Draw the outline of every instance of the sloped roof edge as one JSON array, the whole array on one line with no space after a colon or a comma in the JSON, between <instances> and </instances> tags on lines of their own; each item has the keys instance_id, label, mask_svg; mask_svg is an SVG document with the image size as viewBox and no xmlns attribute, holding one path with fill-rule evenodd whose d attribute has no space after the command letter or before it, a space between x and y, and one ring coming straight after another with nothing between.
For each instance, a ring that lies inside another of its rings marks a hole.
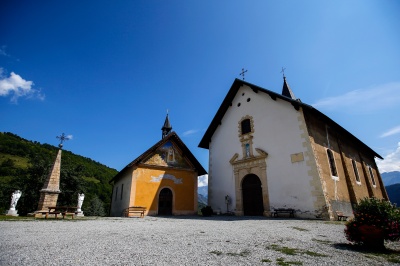
<instances>
[{"instance_id":1,"label":"sloped roof edge","mask_svg":"<svg viewBox=\"0 0 400 266\"><path fill-rule=\"evenodd\" d=\"M209 149L209 144L214 133L217 128L221 123L222 119L238 91L241 86L246 85L252 89L257 92L262 92L268 94L272 98L278 98L285 101L289 102L295 107L301 107L309 112L313 112L319 116L333 126L339 131L348 136L352 139L357 143L362 146L369 151L376 157L383 159L383 158L360 140L327 116L310 105L304 103L299 100L296 100L271 91L258 86L239 79L235 79L231 87L206 131L198 146L198 147L202 148Z\"/></svg>"},{"instance_id":2,"label":"sloped roof edge","mask_svg":"<svg viewBox=\"0 0 400 266\"><path fill-rule=\"evenodd\" d=\"M109 182L110 183L117 179L124 171L132 167L141 163L143 159L144 159L149 155L155 151L161 146L168 141L172 139L174 140L174 144L175 142L181 150L184 156L187 157L194 166L199 176L203 175L208 173L206 171L187 147L175 132L172 132L169 134L164 138L159 141L135 159L121 170L117 175L112 178Z\"/></svg>"}]
</instances>

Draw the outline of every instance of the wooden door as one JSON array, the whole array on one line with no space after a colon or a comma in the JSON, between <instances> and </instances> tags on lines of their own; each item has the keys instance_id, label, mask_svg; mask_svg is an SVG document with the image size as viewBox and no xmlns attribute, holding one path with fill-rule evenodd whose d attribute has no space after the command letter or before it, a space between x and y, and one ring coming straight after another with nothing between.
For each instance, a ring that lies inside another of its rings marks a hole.
<instances>
[{"instance_id":1,"label":"wooden door","mask_svg":"<svg viewBox=\"0 0 400 266\"><path fill-rule=\"evenodd\" d=\"M243 206L244 215L249 216L262 216L264 211L263 204L262 191L261 182L257 175L251 174L245 176L242 182Z\"/></svg>"},{"instance_id":2,"label":"wooden door","mask_svg":"<svg viewBox=\"0 0 400 266\"><path fill-rule=\"evenodd\" d=\"M172 210L173 196L172 191L168 188L163 188L160 192L159 196L158 209L158 215L172 215Z\"/></svg>"}]
</instances>

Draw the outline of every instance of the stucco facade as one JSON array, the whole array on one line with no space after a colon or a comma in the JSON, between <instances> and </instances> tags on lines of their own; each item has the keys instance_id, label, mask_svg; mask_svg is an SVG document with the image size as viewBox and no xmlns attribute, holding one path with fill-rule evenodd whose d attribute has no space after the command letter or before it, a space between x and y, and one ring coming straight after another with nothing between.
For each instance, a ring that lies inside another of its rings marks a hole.
<instances>
[{"instance_id":1,"label":"stucco facade","mask_svg":"<svg viewBox=\"0 0 400 266\"><path fill-rule=\"evenodd\" d=\"M296 99L285 80L281 95L240 80L236 79L198 146L209 149L209 205L218 212L233 212L237 215L259 215L262 208L262 215L269 215L272 210L278 208L292 208L296 210L296 216L304 218L335 218L335 211L343 211L349 214L353 213L350 205L365 197L387 198L374 158L379 156L355 137L320 112ZM249 191L261 194L254 198L245 194ZM262 205L250 211L251 206L261 201ZM331 163L335 164L336 173L332 174ZM356 180L353 165L359 170ZM231 200L226 202L226 195ZM256 188L261 186L260 193ZM374 176L372 181L370 173Z\"/></svg>"},{"instance_id":2,"label":"stucco facade","mask_svg":"<svg viewBox=\"0 0 400 266\"><path fill-rule=\"evenodd\" d=\"M197 214L197 179L199 174L203 176L206 172L179 138L176 133L173 132L164 136L162 140L155 145L128 165L112 179L113 184L113 191L110 214L112 216L122 216L126 208L134 206L146 207L145 215L190 215Z\"/></svg>"}]
</instances>

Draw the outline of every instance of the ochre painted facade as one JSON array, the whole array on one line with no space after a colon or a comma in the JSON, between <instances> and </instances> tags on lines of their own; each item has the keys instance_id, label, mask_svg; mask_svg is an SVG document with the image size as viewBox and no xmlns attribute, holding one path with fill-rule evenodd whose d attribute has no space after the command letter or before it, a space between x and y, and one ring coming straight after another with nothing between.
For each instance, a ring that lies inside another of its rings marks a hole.
<instances>
[{"instance_id":1,"label":"ochre painted facade","mask_svg":"<svg viewBox=\"0 0 400 266\"><path fill-rule=\"evenodd\" d=\"M172 215L192 215L197 214L197 180L198 176L206 173L205 171L175 133L171 133L123 169L111 182L114 182L111 209L111 216L122 216L126 208L134 206L146 207L145 215L165 215L165 213ZM167 198L161 195L163 190L167 192Z\"/></svg>"},{"instance_id":2,"label":"ochre painted facade","mask_svg":"<svg viewBox=\"0 0 400 266\"><path fill-rule=\"evenodd\" d=\"M133 171L132 180L135 185L132 186L129 204L131 206L142 206L147 208L147 214L154 215L158 214L159 192L164 188L169 188L172 192L173 195L172 214L192 214L197 213L197 193L193 193L197 190L197 174L193 171L173 169L154 169L145 166L137 168ZM163 176L171 176L176 178L177 180L163 178L159 181L154 181L155 177L160 177Z\"/></svg>"}]
</instances>

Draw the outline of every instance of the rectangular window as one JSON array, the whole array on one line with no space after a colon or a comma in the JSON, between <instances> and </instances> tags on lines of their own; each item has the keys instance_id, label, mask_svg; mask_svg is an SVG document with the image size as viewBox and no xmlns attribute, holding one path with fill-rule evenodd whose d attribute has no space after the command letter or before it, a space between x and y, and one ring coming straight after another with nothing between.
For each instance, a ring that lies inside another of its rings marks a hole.
<instances>
[{"instance_id":1,"label":"rectangular window","mask_svg":"<svg viewBox=\"0 0 400 266\"><path fill-rule=\"evenodd\" d=\"M372 183L375 188L376 184L372 169L370 166L368 167Z\"/></svg>"},{"instance_id":2,"label":"rectangular window","mask_svg":"<svg viewBox=\"0 0 400 266\"><path fill-rule=\"evenodd\" d=\"M123 192L124 184L122 184L121 187L121 195L120 199L122 200L123 196Z\"/></svg>"},{"instance_id":3,"label":"rectangular window","mask_svg":"<svg viewBox=\"0 0 400 266\"><path fill-rule=\"evenodd\" d=\"M353 169L355 175L356 181L357 183L361 183L357 167L355 160L351 160L353 168Z\"/></svg>"},{"instance_id":4,"label":"rectangular window","mask_svg":"<svg viewBox=\"0 0 400 266\"><path fill-rule=\"evenodd\" d=\"M115 202L117 200L118 194L118 187L116 187L115 190Z\"/></svg>"},{"instance_id":5,"label":"rectangular window","mask_svg":"<svg viewBox=\"0 0 400 266\"><path fill-rule=\"evenodd\" d=\"M327 154L330 168L331 172L331 175L334 177L338 177L337 172L336 166L334 158L333 153L330 149L327 149Z\"/></svg>"},{"instance_id":6,"label":"rectangular window","mask_svg":"<svg viewBox=\"0 0 400 266\"><path fill-rule=\"evenodd\" d=\"M251 124L250 119L246 119L242 121L241 124L241 128L242 134L250 133L251 131Z\"/></svg>"}]
</instances>

